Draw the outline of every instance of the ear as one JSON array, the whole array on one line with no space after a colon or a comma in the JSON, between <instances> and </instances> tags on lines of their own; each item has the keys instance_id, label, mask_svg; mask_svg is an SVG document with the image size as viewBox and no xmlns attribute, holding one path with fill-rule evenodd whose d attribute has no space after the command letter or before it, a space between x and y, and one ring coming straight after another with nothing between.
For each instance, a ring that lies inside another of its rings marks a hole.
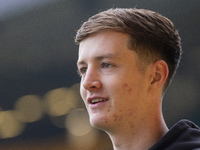
<instances>
[{"instance_id":1,"label":"ear","mask_svg":"<svg viewBox=\"0 0 200 150\"><path fill-rule=\"evenodd\" d=\"M157 88L160 87L162 88L164 84L167 79L169 72L168 66L166 62L162 60L159 60L155 62L154 63L152 66L152 74L151 85L157 87Z\"/></svg>"}]
</instances>

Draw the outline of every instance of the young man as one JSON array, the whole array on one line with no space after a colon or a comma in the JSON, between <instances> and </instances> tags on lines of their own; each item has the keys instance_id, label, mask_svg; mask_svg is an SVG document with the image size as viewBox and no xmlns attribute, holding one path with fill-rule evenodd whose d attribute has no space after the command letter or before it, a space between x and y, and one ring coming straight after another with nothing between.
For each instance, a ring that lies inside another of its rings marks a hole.
<instances>
[{"instance_id":1,"label":"young man","mask_svg":"<svg viewBox=\"0 0 200 150\"><path fill-rule=\"evenodd\" d=\"M77 62L78 70L81 76L81 83L80 92L89 114L91 126L104 130L109 136L113 144L114 150L165 150L185 150L200 149L200 131L198 127L191 122L186 120L181 121L169 130L166 125L162 113L162 100L165 92L170 83L179 64L182 52L178 32L171 21L158 13L142 9L110 9L93 16L81 26L76 35L76 42L80 44L79 49L79 57Z\"/></svg>"}]
</instances>

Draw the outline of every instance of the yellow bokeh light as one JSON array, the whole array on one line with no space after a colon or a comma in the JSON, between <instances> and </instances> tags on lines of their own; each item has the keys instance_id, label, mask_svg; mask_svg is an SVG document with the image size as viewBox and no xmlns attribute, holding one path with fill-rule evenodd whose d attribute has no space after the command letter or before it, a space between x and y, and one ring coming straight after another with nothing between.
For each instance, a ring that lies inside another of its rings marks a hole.
<instances>
[{"instance_id":1,"label":"yellow bokeh light","mask_svg":"<svg viewBox=\"0 0 200 150\"><path fill-rule=\"evenodd\" d=\"M17 136L22 133L23 129L24 131L25 124L21 122L15 118L15 111L0 111L0 138L4 139L5 138L9 138Z\"/></svg>"},{"instance_id":2,"label":"yellow bokeh light","mask_svg":"<svg viewBox=\"0 0 200 150\"><path fill-rule=\"evenodd\" d=\"M15 105L16 117L20 120L24 122L34 122L42 118L44 113L44 109L43 104L40 97L36 95L27 95L25 96L24 96L17 100L16 104Z\"/></svg>"},{"instance_id":3,"label":"yellow bokeh light","mask_svg":"<svg viewBox=\"0 0 200 150\"><path fill-rule=\"evenodd\" d=\"M61 88L57 89L50 91L44 96L46 109L47 113L51 116L55 116L53 117L65 115L70 111L75 108L76 108L77 102L77 95L72 89L66 88Z\"/></svg>"},{"instance_id":4,"label":"yellow bokeh light","mask_svg":"<svg viewBox=\"0 0 200 150\"><path fill-rule=\"evenodd\" d=\"M83 136L87 134L93 129L90 124L89 121L89 119L87 111L84 109L76 109L72 111L68 114L68 115L66 119L66 127L71 134L77 136Z\"/></svg>"}]
</instances>

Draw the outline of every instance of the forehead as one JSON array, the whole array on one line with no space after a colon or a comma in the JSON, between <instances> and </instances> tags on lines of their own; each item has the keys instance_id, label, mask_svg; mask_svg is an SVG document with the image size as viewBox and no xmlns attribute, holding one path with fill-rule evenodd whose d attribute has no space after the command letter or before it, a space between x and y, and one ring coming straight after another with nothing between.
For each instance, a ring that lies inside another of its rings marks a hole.
<instances>
[{"instance_id":1,"label":"forehead","mask_svg":"<svg viewBox=\"0 0 200 150\"><path fill-rule=\"evenodd\" d=\"M128 57L127 54L128 52L126 51L130 51L127 47L128 39L128 35L126 34L121 33L113 31L103 31L91 35L86 38L80 43L79 50L79 56L78 61L80 61L94 57L100 58L104 57L105 58L113 58Z\"/></svg>"}]
</instances>

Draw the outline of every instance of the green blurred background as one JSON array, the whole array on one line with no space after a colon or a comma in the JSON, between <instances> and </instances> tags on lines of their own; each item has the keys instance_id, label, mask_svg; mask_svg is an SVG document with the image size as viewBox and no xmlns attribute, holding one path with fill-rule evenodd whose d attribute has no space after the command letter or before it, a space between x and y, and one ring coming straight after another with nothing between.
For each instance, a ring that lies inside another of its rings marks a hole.
<instances>
[{"instance_id":1,"label":"green blurred background","mask_svg":"<svg viewBox=\"0 0 200 150\"><path fill-rule=\"evenodd\" d=\"M200 84L200 15L200 0L190 0L186 1L180 0L80 0L1 0L0 3L0 149L3 150L60 150L111 150L112 146L109 139L105 133L91 128L88 122L88 116L83 103L79 95L79 77L76 71L76 63L78 47L74 42L75 35L81 24L91 16L99 12L109 8L124 7L128 8L132 7L149 9L160 13L172 20L179 31L182 40L183 54L182 61L172 84L168 90L163 102L163 112L168 126L170 127L179 120L185 118L190 119L200 126Z\"/></svg>"}]
</instances>

